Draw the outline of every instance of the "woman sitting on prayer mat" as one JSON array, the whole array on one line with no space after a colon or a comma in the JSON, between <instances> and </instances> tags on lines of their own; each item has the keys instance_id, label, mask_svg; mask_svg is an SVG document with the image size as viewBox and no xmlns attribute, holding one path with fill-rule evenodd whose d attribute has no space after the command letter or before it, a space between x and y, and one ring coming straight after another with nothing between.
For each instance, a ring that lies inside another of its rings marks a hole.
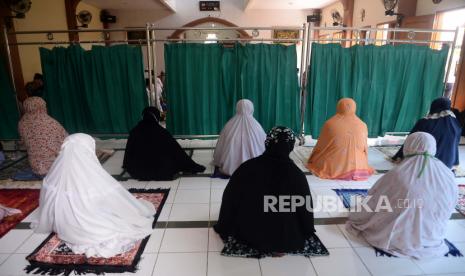
<instances>
[{"instance_id":1,"label":"woman sitting on prayer mat","mask_svg":"<svg viewBox=\"0 0 465 276\"><path fill-rule=\"evenodd\" d=\"M266 138L266 134L260 124L253 118L254 107L252 101L245 99L241 99L236 106L236 115L227 122L220 134L213 157L213 164L219 168L220 173L230 176L243 162L262 154L265 151L264 142Z\"/></svg>"},{"instance_id":2,"label":"woman sitting on prayer mat","mask_svg":"<svg viewBox=\"0 0 465 276\"><path fill-rule=\"evenodd\" d=\"M337 105L337 113L323 125L320 136L315 147L312 152L308 162L307 167L312 173L321 178L331 179L352 180L365 180L373 174L373 170L368 164L368 148L367 144L368 132L366 124L356 116L356 104L354 100L349 98L342 98Z\"/></svg>"},{"instance_id":3,"label":"woman sitting on prayer mat","mask_svg":"<svg viewBox=\"0 0 465 276\"><path fill-rule=\"evenodd\" d=\"M443 256L450 251L444 240L448 221L452 213L457 200L458 192L453 173L439 160L434 157L436 153L436 142L433 136L424 132L416 132L408 136L404 145L404 151L405 159L397 166L380 178L367 194L372 197L366 201L366 205L376 212L370 212L362 207L360 212L351 212L346 227L350 233L362 236L370 245L396 256L405 256L417 258L426 258ZM377 204L386 208L376 211Z\"/></svg>"},{"instance_id":4,"label":"woman sitting on prayer mat","mask_svg":"<svg viewBox=\"0 0 465 276\"><path fill-rule=\"evenodd\" d=\"M154 107L146 107L143 112L143 119L130 132L126 147L123 164L123 167L133 178L141 180L172 180L178 172L193 173L197 173L205 171L205 167L194 162L186 153L166 129L159 125L160 113L158 109Z\"/></svg>"},{"instance_id":5,"label":"woman sitting on prayer mat","mask_svg":"<svg viewBox=\"0 0 465 276\"><path fill-rule=\"evenodd\" d=\"M451 110L451 101L447 98L442 97L433 101L431 105L429 114L417 122L410 133L421 132L430 133L436 139L437 145L437 151L435 156L450 168L459 164L459 160L458 147L460 140L462 130L459 122ZM400 149L392 159L396 161L404 158L402 146Z\"/></svg>"},{"instance_id":6,"label":"woman sitting on prayer mat","mask_svg":"<svg viewBox=\"0 0 465 276\"><path fill-rule=\"evenodd\" d=\"M46 175L59 153L61 145L68 134L64 128L54 119L48 115L45 101L39 97L31 97L26 99L23 103L25 113L19 121L18 128L20 136L26 148L30 165L33 173L40 176Z\"/></svg>"},{"instance_id":7,"label":"woman sitting on prayer mat","mask_svg":"<svg viewBox=\"0 0 465 276\"><path fill-rule=\"evenodd\" d=\"M84 254L88 257L101 257L108 258L125 252L133 248L136 243L152 233L152 225L156 211L151 203L134 197L119 183L102 168L95 154L95 142L93 138L86 134L79 133L71 135L65 139L60 154L45 178L41 189L39 207L38 221L33 222L32 226L37 233L46 233L55 232L62 241L76 254Z\"/></svg>"},{"instance_id":8,"label":"woman sitting on prayer mat","mask_svg":"<svg viewBox=\"0 0 465 276\"><path fill-rule=\"evenodd\" d=\"M221 255L259 258L267 256L280 256L284 254L291 254L307 256L320 256L329 254L327 250L316 235L313 220L313 213L304 206L297 207L294 212L279 212L279 204L272 204L267 209L268 196L274 197L278 201L279 196L297 196L303 200L307 200L307 206L312 206L309 187L305 176L302 172L289 157L295 143L294 133L290 129L283 127L274 127L267 136L265 143L266 150L262 155L244 162L233 174L224 192L218 222L214 227L215 231L220 235L225 244Z\"/></svg>"}]
</instances>

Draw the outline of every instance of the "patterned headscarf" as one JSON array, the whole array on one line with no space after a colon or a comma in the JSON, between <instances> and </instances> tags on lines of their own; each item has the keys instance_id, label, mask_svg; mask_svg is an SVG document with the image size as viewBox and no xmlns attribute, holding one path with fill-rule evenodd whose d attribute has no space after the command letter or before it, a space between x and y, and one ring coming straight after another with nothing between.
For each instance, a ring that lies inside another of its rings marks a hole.
<instances>
[{"instance_id":1,"label":"patterned headscarf","mask_svg":"<svg viewBox=\"0 0 465 276\"><path fill-rule=\"evenodd\" d=\"M34 173L41 175L45 175L50 168L59 152L63 141L68 135L64 128L55 120L48 115L45 101L39 97L31 97L26 99L23 104L25 112L20 121L18 127L19 133L27 150L29 162Z\"/></svg>"},{"instance_id":2,"label":"patterned headscarf","mask_svg":"<svg viewBox=\"0 0 465 276\"><path fill-rule=\"evenodd\" d=\"M265 141L265 146L268 151L272 151L283 154L289 154L293 150L295 142L295 135L293 131L289 128L282 126L277 126L272 128L270 132L269 132Z\"/></svg>"}]
</instances>

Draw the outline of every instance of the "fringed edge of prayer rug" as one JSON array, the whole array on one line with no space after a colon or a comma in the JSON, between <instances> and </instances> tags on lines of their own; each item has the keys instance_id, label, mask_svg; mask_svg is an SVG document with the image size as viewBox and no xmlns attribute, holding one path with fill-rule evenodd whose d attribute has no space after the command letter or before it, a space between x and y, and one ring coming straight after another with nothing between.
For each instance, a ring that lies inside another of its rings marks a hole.
<instances>
[{"instance_id":1,"label":"fringed edge of prayer rug","mask_svg":"<svg viewBox=\"0 0 465 276\"><path fill-rule=\"evenodd\" d=\"M463 255L460 251L456 246L446 239L444 239L445 244L448 246L449 250L449 252L445 254L445 257L450 257L448 256L457 257L463 257ZM378 248L374 247L375 253L377 257L393 257L397 258L397 256L395 256L392 254L384 251Z\"/></svg>"},{"instance_id":2,"label":"fringed edge of prayer rug","mask_svg":"<svg viewBox=\"0 0 465 276\"><path fill-rule=\"evenodd\" d=\"M32 257L56 235L55 233L51 233L33 252L26 257L30 264L24 269L28 273L44 275L63 275L68 276L72 274L79 275L91 274L102 275L106 273L123 273L127 272L134 273L138 270L138 265L147 243L151 235L148 236L142 240L136 253L132 261L131 265L94 265L86 263L84 264L53 264L40 262L32 260ZM154 216L154 220L151 228L155 228L156 223L168 197L170 189L137 189L132 189L127 190L132 193L164 193L164 196L157 209L157 212Z\"/></svg>"}]
</instances>

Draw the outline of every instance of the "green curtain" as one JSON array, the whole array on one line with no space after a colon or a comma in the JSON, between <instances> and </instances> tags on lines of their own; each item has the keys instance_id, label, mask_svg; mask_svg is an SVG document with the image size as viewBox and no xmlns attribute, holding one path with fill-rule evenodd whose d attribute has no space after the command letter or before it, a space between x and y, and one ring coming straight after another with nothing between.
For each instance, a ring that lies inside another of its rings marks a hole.
<instances>
[{"instance_id":1,"label":"green curtain","mask_svg":"<svg viewBox=\"0 0 465 276\"><path fill-rule=\"evenodd\" d=\"M16 100L16 96L12 86L11 81L7 72L7 65L5 61L1 55L0 57L0 139L17 139L19 136L17 131L17 127L19 119L19 115Z\"/></svg>"},{"instance_id":2,"label":"green curtain","mask_svg":"<svg viewBox=\"0 0 465 276\"><path fill-rule=\"evenodd\" d=\"M442 95L444 74L448 51L446 46L441 51L433 50L426 46L409 45L359 46L344 48L337 44L313 44L309 69L307 91L307 104L305 120L305 132L317 138L325 121L335 114L337 101L344 97L353 98L357 104L357 115L367 124L370 137L382 136L389 131L408 132L419 118L423 117L427 113L430 103L436 98Z\"/></svg>"},{"instance_id":3,"label":"green curtain","mask_svg":"<svg viewBox=\"0 0 465 276\"><path fill-rule=\"evenodd\" d=\"M224 125L235 113L235 105L238 100L244 98L250 99L254 104L255 111L254 116L262 125L266 131L277 125L285 125L298 131L299 95L296 49L294 45L290 46L262 44L237 44L232 47L225 47L221 44L177 43L165 45L166 82L165 89L168 98L169 110L167 121L167 127L173 134L184 135L195 135L218 134Z\"/></svg>"},{"instance_id":4,"label":"green curtain","mask_svg":"<svg viewBox=\"0 0 465 276\"><path fill-rule=\"evenodd\" d=\"M45 88L44 97L47 102L49 114L60 122L70 133L83 132L95 134L114 133L127 133L140 119L143 108L147 106L147 96L145 90L145 85L142 53L140 48L126 45L118 45L113 47L93 46L91 50L87 51L78 46L71 46L67 48L59 47L51 49L40 48L42 68L46 84Z\"/></svg>"}]
</instances>

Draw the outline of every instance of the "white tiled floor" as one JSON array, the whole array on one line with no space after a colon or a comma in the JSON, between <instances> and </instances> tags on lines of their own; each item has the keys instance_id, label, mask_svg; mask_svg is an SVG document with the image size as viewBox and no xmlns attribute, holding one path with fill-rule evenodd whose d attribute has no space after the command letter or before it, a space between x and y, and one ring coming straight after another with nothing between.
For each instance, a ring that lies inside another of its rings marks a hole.
<instances>
[{"instance_id":1,"label":"white tiled floor","mask_svg":"<svg viewBox=\"0 0 465 276\"><path fill-rule=\"evenodd\" d=\"M236 275L252 276L299 275L311 276L364 275L423 275L427 274L465 276L465 258L448 257L422 261L400 258L376 257L374 250L362 239L348 234L342 224L338 225L316 225L317 234L330 251L330 256L306 258L295 256L285 256L280 258L248 259L244 258L224 257L219 254L224 244L212 228L156 228L148 242L140 263L138 272L118 275L150 276L197 275L207 276ZM205 177L184 177L177 180L160 182L156 181L142 182L131 180L121 183L127 188L171 188L170 193L158 221L214 221L218 219L222 196L228 180L216 179ZM23 270L27 264L25 258L47 235L33 234L32 230L24 230L14 229L0 240L0 276L19 275L27 275ZM333 188L370 188L381 175L374 175L367 181L355 182L324 180L311 176L307 176L312 195L334 195ZM448 226L447 237L465 254L465 220L451 220ZM325 218L346 216L344 212L321 212L315 213L315 218ZM107 168L110 172L120 165L116 158ZM210 155L212 151L203 151L197 157L202 158ZM190 146L199 144L195 141L188 141ZM30 221L30 216L24 221Z\"/></svg>"}]
</instances>

